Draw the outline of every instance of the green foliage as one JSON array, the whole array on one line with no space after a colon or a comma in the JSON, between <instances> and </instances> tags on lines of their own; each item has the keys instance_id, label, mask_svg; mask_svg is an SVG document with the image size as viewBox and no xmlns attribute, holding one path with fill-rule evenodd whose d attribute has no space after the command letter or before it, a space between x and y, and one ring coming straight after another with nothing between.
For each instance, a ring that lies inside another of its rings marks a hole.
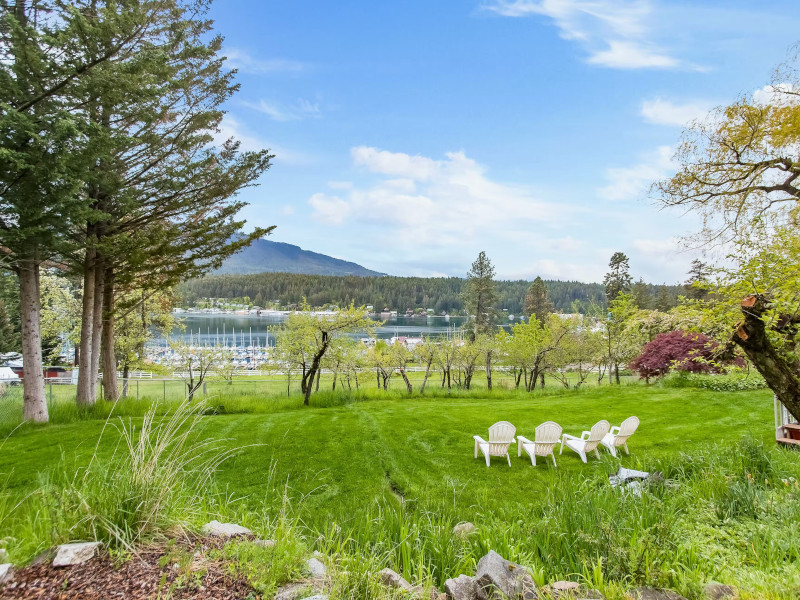
<instances>
[{"instance_id":1,"label":"green foliage","mask_svg":"<svg viewBox=\"0 0 800 600\"><path fill-rule=\"evenodd\" d=\"M622 252L618 251L613 254L609 262L609 270L604 278L605 294L607 303L611 302L621 293L629 292L632 283L632 279L629 272L629 258Z\"/></svg>"},{"instance_id":2,"label":"green foliage","mask_svg":"<svg viewBox=\"0 0 800 600\"><path fill-rule=\"evenodd\" d=\"M673 371L667 375L660 381L660 385L669 388L691 388L706 389L721 392L747 391L767 389L767 385L763 378L756 372L745 372L733 369L723 374L713 374L691 373L684 371Z\"/></svg>"},{"instance_id":3,"label":"green foliage","mask_svg":"<svg viewBox=\"0 0 800 600\"><path fill-rule=\"evenodd\" d=\"M481 251L467 274L467 280L463 289L462 294L466 311L474 320L471 337L474 338L481 335L494 335L494 324L499 308L497 304L499 297L494 280L495 270L485 252Z\"/></svg>"},{"instance_id":4,"label":"green foliage","mask_svg":"<svg viewBox=\"0 0 800 600\"><path fill-rule=\"evenodd\" d=\"M554 310L554 306L550 301L548 296L546 283L539 277L536 278L531 285L525 298L525 313L528 317L533 316L542 324L546 319Z\"/></svg>"}]
</instances>

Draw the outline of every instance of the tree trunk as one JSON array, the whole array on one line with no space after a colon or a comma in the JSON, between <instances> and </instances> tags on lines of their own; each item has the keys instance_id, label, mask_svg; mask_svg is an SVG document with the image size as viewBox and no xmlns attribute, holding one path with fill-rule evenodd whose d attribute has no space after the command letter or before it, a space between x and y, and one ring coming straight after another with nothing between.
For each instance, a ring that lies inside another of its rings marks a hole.
<instances>
[{"instance_id":1,"label":"tree trunk","mask_svg":"<svg viewBox=\"0 0 800 600\"><path fill-rule=\"evenodd\" d=\"M544 389L545 385L545 374L546 373L542 372L540 374L540 388L543 389Z\"/></svg>"},{"instance_id":2,"label":"tree trunk","mask_svg":"<svg viewBox=\"0 0 800 600\"><path fill-rule=\"evenodd\" d=\"M103 315L104 285L104 278L105 272L102 258L98 257L97 265L95 275L95 284L92 333L91 368L91 390L92 403L96 402L97 394L97 384L99 376L100 358L100 350L102 337Z\"/></svg>"},{"instance_id":3,"label":"tree trunk","mask_svg":"<svg viewBox=\"0 0 800 600\"><path fill-rule=\"evenodd\" d=\"M312 386L320 368L321 361L328 347L329 341L327 332L322 332L322 344L318 352L314 355L311 366L304 375L305 386L304 405L308 406L310 403L310 398ZM319 380L317 378L317 385Z\"/></svg>"},{"instance_id":4,"label":"tree trunk","mask_svg":"<svg viewBox=\"0 0 800 600\"><path fill-rule=\"evenodd\" d=\"M316 375L315 392L318 392L319 390L321 374L321 368L319 368Z\"/></svg>"},{"instance_id":5,"label":"tree trunk","mask_svg":"<svg viewBox=\"0 0 800 600\"><path fill-rule=\"evenodd\" d=\"M40 323L41 306L40 308L39 264L31 258L20 261L18 272L20 291L21 337L23 364L23 420L39 423L46 423L49 419L44 383L42 357L42 345Z\"/></svg>"},{"instance_id":6,"label":"tree trunk","mask_svg":"<svg viewBox=\"0 0 800 600\"><path fill-rule=\"evenodd\" d=\"M412 386L407 376L405 369L401 367L399 370L402 377L406 385L408 393L411 394L413 393Z\"/></svg>"},{"instance_id":7,"label":"tree trunk","mask_svg":"<svg viewBox=\"0 0 800 600\"><path fill-rule=\"evenodd\" d=\"M780 353L767 335L766 325L762 318L769 305L768 299L763 295L750 295L741 302L744 320L732 336L732 341L741 347L777 398L796 419L800 420L800 362L790 354ZM779 319L776 330L781 331L797 325L790 319L782 324L783 319Z\"/></svg>"},{"instance_id":8,"label":"tree trunk","mask_svg":"<svg viewBox=\"0 0 800 600\"><path fill-rule=\"evenodd\" d=\"M128 395L129 383L129 379L130 365L126 360L123 367L123 380L122 397L126 399Z\"/></svg>"},{"instance_id":9,"label":"tree trunk","mask_svg":"<svg viewBox=\"0 0 800 600\"><path fill-rule=\"evenodd\" d=\"M77 405L86 406L94 404L95 398L92 394L90 382L92 357L91 353L92 345L94 299L95 285L95 249L90 247L86 252L84 263L84 271L82 309L81 328L80 335L77 392Z\"/></svg>"},{"instance_id":10,"label":"tree trunk","mask_svg":"<svg viewBox=\"0 0 800 600\"><path fill-rule=\"evenodd\" d=\"M105 269L104 283L103 316L101 354L103 377L102 382L105 400L110 401L118 400L117 364L115 355L114 304L115 300L114 295L113 270L110 266Z\"/></svg>"},{"instance_id":11,"label":"tree trunk","mask_svg":"<svg viewBox=\"0 0 800 600\"><path fill-rule=\"evenodd\" d=\"M620 381L619 368L619 364L615 364L614 373L615 371L615 380L618 385L622 382Z\"/></svg>"},{"instance_id":12,"label":"tree trunk","mask_svg":"<svg viewBox=\"0 0 800 600\"><path fill-rule=\"evenodd\" d=\"M420 394L424 394L425 387L430 374L432 364L432 360L429 360L426 366L426 370L422 385L421 387Z\"/></svg>"},{"instance_id":13,"label":"tree trunk","mask_svg":"<svg viewBox=\"0 0 800 600\"><path fill-rule=\"evenodd\" d=\"M492 372L491 357L491 353L487 353L486 362L486 367L487 387L490 392L492 389Z\"/></svg>"}]
</instances>

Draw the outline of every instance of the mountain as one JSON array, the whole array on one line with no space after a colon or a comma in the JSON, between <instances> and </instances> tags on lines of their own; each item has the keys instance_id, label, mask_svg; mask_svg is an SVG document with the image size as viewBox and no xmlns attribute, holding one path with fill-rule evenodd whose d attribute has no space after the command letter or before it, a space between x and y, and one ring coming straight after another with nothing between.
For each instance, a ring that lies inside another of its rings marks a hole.
<instances>
[{"instance_id":1,"label":"mountain","mask_svg":"<svg viewBox=\"0 0 800 600\"><path fill-rule=\"evenodd\" d=\"M266 272L279 272L299 274L340 276L353 275L363 277L382 276L386 274L367 269L355 263L338 259L322 254L305 250L290 244L260 239L253 242L250 246L239 253L227 259L214 274L252 274Z\"/></svg>"}]
</instances>

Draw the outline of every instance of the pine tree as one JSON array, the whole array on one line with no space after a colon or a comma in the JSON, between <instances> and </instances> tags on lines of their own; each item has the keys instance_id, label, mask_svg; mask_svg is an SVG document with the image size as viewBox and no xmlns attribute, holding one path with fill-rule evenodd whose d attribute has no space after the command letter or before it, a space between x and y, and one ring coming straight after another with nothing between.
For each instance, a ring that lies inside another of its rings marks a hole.
<instances>
[{"instance_id":1,"label":"pine tree","mask_svg":"<svg viewBox=\"0 0 800 600\"><path fill-rule=\"evenodd\" d=\"M494 279L495 271L491 262L482 250L468 272L466 281L462 295L465 307L468 313L474 317L473 328L471 334L473 338L485 334L494 335L494 323L496 315L496 305L499 299Z\"/></svg>"},{"instance_id":2,"label":"pine tree","mask_svg":"<svg viewBox=\"0 0 800 600\"><path fill-rule=\"evenodd\" d=\"M531 285L525 298L525 313L527 317L535 316L539 323L544 324L548 315L554 312L554 307L549 299L546 285L542 279L537 276Z\"/></svg>"},{"instance_id":3,"label":"pine tree","mask_svg":"<svg viewBox=\"0 0 800 600\"><path fill-rule=\"evenodd\" d=\"M621 293L627 293L631 287L632 279L629 273L629 258L622 252L615 252L612 256L609 263L609 272L605 275L603 283L606 289L606 296L607 304L611 302Z\"/></svg>"},{"instance_id":4,"label":"pine tree","mask_svg":"<svg viewBox=\"0 0 800 600\"><path fill-rule=\"evenodd\" d=\"M707 285L711 270L707 264L698 259L694 259L688 272L689 277L684 284L685 293L687 298L697 300L701 300L707 297L709 291L703 286Z\"/></svg>"},{"instance_id":5,"label":"pine tree","mask_svg":"<svg viewBox=\"0 0 800 600\"><path fill-rule=\"evenodd\" d=\"M640 279L633 284L630 292L634 303L641 309L648 309L652 307L653 303L653 298L648 286L641 277Z\"/></svg>"},{"instance_id":6,"label":"pine tree","mask_svg":"<svg viewBox=\"0 0 800 600\"><path fill-rule=\"evenodd\" d=\"M655 305L656 310L663 312L667 312L676 305L674 298L670 294L666 285L660 285L657 290Z\"/></svg>"}]
</instances>

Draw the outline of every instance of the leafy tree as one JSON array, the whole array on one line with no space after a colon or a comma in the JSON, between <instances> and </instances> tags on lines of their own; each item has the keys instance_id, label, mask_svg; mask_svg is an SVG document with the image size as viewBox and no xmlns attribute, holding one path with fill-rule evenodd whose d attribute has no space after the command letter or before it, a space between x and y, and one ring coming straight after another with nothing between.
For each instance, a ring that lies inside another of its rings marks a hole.
<instances>
[{"instance_id":1,"label":"leafy tree","mask_svg":"<svg viewBox=\"0 0 800 600\"><path fill-rule=\"evenodd\" d=\"M620 382L619 367L628 363L638 352L641 345L637 330L630 327L632 318L637 310L630 295L625 293L619 293L609 305L608 316L605 323L608 361L609 367L609 384L614 379L618 385Z\"/></svg>"},{"instance_id":2,"label":"leafy tree","mask_svg":"<svg viewBox=\"0 0 800 600\"><path fill-rule=\"evenodd\" d=\"M425 388L431 372L432 366L437 360L439 345L429 337L424 337L422 342L415 347L414 354L416 360L426 367L423 382L420 388L420 394L424 394Z\"/></svg>"},{"instance_id":3,"label":"leafy tree","mask_svg":"<svg viewBox=\"0 0 800 600\"><path fill-rule=\"evenodd\" d=\"M19 333L14 327L5 305L4 301L0 298L0 354L12 353L18 351L20 347L20 337Z\"/></svg>"},{"instance_id":4,"label":"leafy tree","mask_svg":"<svg viewBox=\"0 0 800 600\"><path fill-rule=\"evenodd\" d=\"M800 300L800 233L800 159L796 150L800 137L800 62L796 52L776 73L769 98L743 97L687 130L677 156L681 168L674 177L657 183L654 188L664 206L674 206L699 214L705 223L700 235L704 241L729 242L732 246L730 258L734 266L719 269L715 302L707 305L708 318L727 323L732 333L727 340L729 351L735 345L742 349L777 397L796 418L800 418L800 359L796 351L800 321L797 310Z\"/></svg>"},{"instance_id":5,"label":"leafy tree","mask_svg":"<svg viewBox=\"0 0 800 600\"><path fill-rule=\"evenodd\" d=\"M537 276L531 285L525 298L525 314L529 317L533 315L540 323L544 323L549 314L554 313L554 307L549 299L546 286L543 280Z\"/></svg>"},{"instance_id":6,"label":"leafy tree","mask_svg":"<svg viewBox=\"0 0 800 600\"><path fill-rule=\"evenodd\" d=\"M631 288L632 279L629 273L629 259L624 253L618 251L613 254L610 260L608 273L605 275L603 283L606 289L606 299L609 304L621 293L627 292Z\"/></svg>"},{"instance_id":7,"label":"leafy tree","mask_svg":"<svg viewBox=\"0 0 800 600\"><path fill-rule=\"evenodd\" d=\"M392 365L400 374L403 380L409 394L413 394L413 388L406 371L408 366L413 360L413 353L403 344L397 342L390 345L388 354Z\"/></svg>"},{"instance_id":8,"label":"leafy tree","mask_svg":"<svg viewBox=\"0 0 800 600\"><path fill-rule=\"evenodd\" d=\"M495 270L485 252L481 251L467 275L467 280L463 292L464 304L469 314L474 317L474 324L471 334L473 339L478 336L484 334L494 335L494 327L497 305L499 298L494 280Z\"/></svg>"},{"instance_id":9,"label":"leafy tree","mask_svg":"<svg viewBox=\"0 0 800 600\"><path fill-rule=\"evenodd\" d=\"M170 345L175 357L175 366L178 370L177 374L184 380L187 390L187 397L189 401L193 400L195 394L203 385L210 373L233 359L233 352L226 346L195 346L183 341L170 343Z\"/></svg>"},{"instance_id":10,"label":"leafy tree","mask_svg":"<svg viewBox=\"0 0 800 600\"><path fill-rule=\"evenodd\" d=\"M690 372L712 373L721 372L721 367L713 361L719 349L719 344L710 338L700 333L693 333L677 330L666 333L661 333L653 340L645 345L641 353L631 363L630 367L649 383L650 378L664 375L672 369Z\"/></svg>"}]
</instances>

